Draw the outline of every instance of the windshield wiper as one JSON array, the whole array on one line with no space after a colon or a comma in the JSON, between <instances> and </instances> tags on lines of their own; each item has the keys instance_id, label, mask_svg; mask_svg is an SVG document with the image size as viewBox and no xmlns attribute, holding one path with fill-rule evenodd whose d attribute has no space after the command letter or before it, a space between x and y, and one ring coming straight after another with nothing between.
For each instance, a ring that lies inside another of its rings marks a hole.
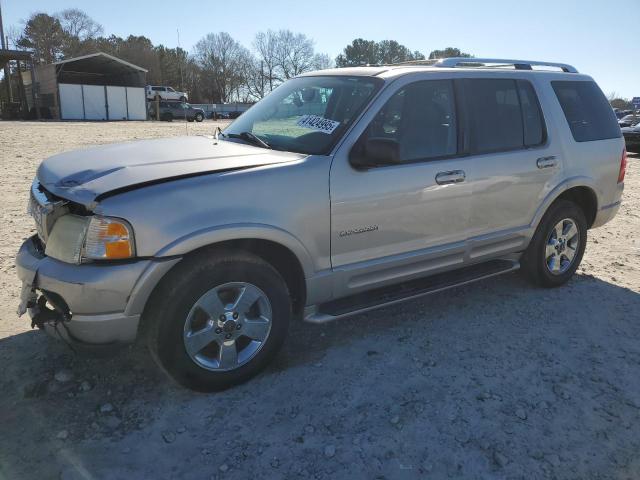
<instances>
[{"instance_id":1,"label":"windshield wiper","mask_svg":"<svg viewBox=\"0 0 640 480\"><path fill-rule=\"evenodd\" d=\"M266 142L257 136L250 132L244 131L239 134L231 133L222 133L220 134L228 138L235 138L240 139L257 146L268 149L271 149L271 146Z\"/></svg>"}]
</instances>

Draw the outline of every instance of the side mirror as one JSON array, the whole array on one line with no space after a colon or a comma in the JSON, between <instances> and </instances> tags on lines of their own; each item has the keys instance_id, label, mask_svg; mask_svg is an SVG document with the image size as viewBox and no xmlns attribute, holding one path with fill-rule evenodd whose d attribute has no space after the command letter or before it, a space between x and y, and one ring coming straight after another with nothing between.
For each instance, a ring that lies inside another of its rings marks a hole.
<instances>
[{"instance_id":1,"label":"side mirror","mask_svg":"<svg viewBox=\"0 0 640 480\"><path fill-rule=\"evenodd\" d=\"M364 169L379 166L397 164L401 163L400 158L400 145L396 140L384 138L370 138L363 143L365 144L357 145L352 151L350 157L350 162L353 167L359 169Z\"/></svg>"}]
</instances>

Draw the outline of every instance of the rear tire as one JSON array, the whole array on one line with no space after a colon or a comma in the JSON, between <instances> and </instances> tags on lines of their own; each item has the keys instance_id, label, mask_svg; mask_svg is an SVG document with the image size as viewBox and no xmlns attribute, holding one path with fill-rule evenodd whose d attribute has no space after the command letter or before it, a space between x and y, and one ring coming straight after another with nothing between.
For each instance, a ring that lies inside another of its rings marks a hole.
<instances>
[{"instance_id":1,"label":"rear tire","mask_svg":"<svg viewBox=\"0 0 640 480\"><path fill-rule=\"evenodd\" d=\"M276 355L285 340L291 315L291 302L286 283L274 268L259 257L240 251L224 251L211 254L206 253L183 260L158 287L150 300L150 308L145 313L145 323L148 328L147 342L152 354L166 373L184 386L199 391L218 391L246 381L264 369Z\"/></svg>"},{"instance_id":2,"label":"rear tire","mask_svg":"<svg viewBox=\"0 0 640 480\"><path fill-rule=\"evenodd\" d=\"M184 96L181 96L179 99L179 100L181 103L185 103L187 100L188 99Z\"/></svg>"},{"instance_id":3,"label":"rear tire","mask_svg":"<svg viewBox=\"0 0 640 480\"><path fill-rule=\"evenodd\" d=\"M551 288L560 286L567 282L574 274L582 259L586 245L587 237L587 223L584 213L580 207L571 201L560 200L553 203L543 217L527 249L522 256L521 260L522 272L532 283L542 287Z\"/></svg>"}]
</instances>

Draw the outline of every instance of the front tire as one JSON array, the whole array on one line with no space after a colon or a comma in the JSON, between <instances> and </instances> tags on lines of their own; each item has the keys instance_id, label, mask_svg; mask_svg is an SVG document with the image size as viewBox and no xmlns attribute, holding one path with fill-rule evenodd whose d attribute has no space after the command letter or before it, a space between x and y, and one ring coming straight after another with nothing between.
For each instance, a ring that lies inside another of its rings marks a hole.
<instances>
[{"instance_id":1,"label":"front tire","mask_svg":"<svg viewBox=\"0 0 640 480\"><path fill-rule=\"evenodd\" d=\"M196 122L202 122L204 118L204 117L201 113L197 113L195 117Z\"/></svg>"},{"instance_id":2,"label":"front tire","mask_svg":"<svg viewBox=\"0 0 640 480\"><path fill-rule=\"evenodd\" d=\"M580 207L571 201L559 200L554 203L544 215L527 249L521 258L522 270L526 277L533 283L539 286L549 288L561 286L567 282L574 274L582 259L586 245L587 237L587 223L584 213Z\"/></svg>"},{"instance_id":3,"label":"front tire","mask_svg":"<svg viewBox=\"0 0 640 480\"><path fill-rule=\"evenodd\" d=\"M171 377L184 386L199 391L218 391L243 382L256 375L270 363L284 342L291 316L291 302L286 283L273 267L258 257L245 252L227 251L185 259L160 285L151 300L149 312L145 312L145 321L152 322L149 326L148 343L154 357Z\"/></svg>"}]
</instances>

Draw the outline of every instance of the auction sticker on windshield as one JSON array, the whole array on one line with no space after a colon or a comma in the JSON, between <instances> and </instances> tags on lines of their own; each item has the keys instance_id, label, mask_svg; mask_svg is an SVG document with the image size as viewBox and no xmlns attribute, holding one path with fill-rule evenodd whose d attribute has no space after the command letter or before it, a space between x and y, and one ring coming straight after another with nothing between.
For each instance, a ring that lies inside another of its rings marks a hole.
<instances>
[{"instance_id":1,"label":"auction sticker on windshield","mask_svg":"<svg viewBox=\"0 0 640 480\"><path fill-rule=\"evenodd\" d=\"M298 126L315 130L323 133L330 134L340 125L340 122L328 119L315 115L303 115L297 122Z\"/></svg>"}]
</instances>

